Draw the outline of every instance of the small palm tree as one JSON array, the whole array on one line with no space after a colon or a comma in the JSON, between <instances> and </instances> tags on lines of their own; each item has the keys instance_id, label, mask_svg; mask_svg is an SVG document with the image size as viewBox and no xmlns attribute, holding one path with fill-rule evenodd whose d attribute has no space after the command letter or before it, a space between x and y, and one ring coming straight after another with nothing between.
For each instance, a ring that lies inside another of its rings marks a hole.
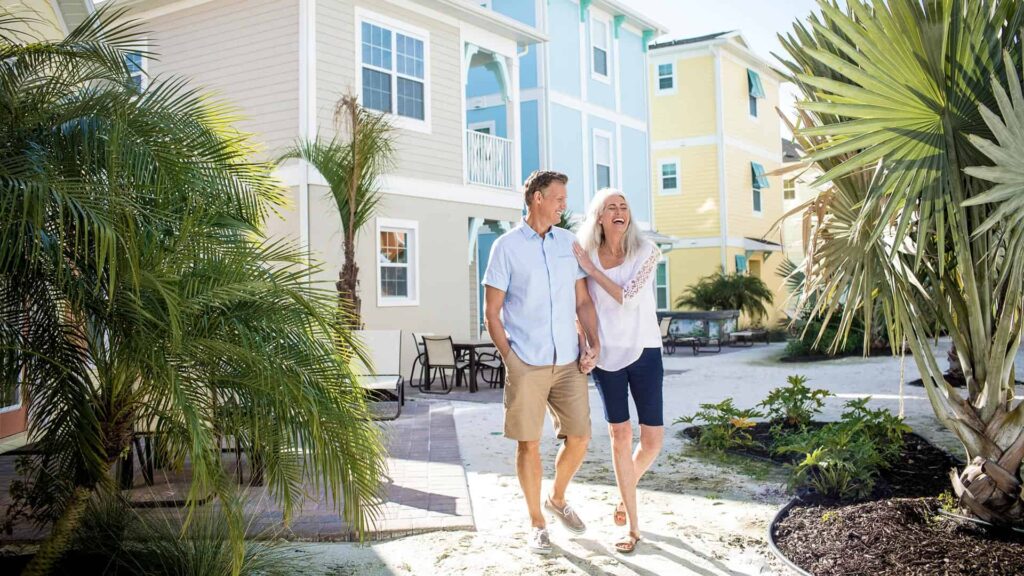
<instances>
[{"instance_id":1,"label":"small palm tree","mask_svg":"<svg viewBox=\"0 0 1024 576\"><path fill-rule=\"evenodd\" d=\"M756 322L768 315L767 305L771 304L774 298L770 289L759 277L737 273L725 274L720 271L714 274L699 279L697 283L688 287L675 303L676 308L684 307L701 310L739 310Z\"/></svg>"},{"instance_id":2,"label":"small palm tree","mask_svg":"<svg viewBox=\"0 0 1024 576\"><path fill-rule=\"evenodd\" d=\"M880 308L893 344L907 340L936 415L963 443L969 465L950 478L962 506L981 519L1003 524L1024 522L1024 502L1021 498L1021 464L1024 457L1024 403L1014 401L1014 359L1019 349L1024 298L1024 133L1024 95L1016 69L1022 61L1023 4L1017 0L847 1L845 11L832 1L819 0L820 12L782 41L791 59L785 66L802 93L803 127L796 132L831 188L809 206L819 222L809 243L804 291L816 297L811 313L824 318L839 316L842 320L836 343L845 338L858 313L869 331ZM949 334L967 385L966 398L947 381L929 346L934 327L930 318Z\"/></svg>"},{"instance_id":3,"label":"small palm tree","mask_svg":"<svg viewBox=\"0 0 1024 576\"><path fill-rule=\"evenodd\" d=\"M353 326L361 326L361 300L358 294L359 269L355 259L356 238L359 232L373 217L381 200L380 179L394 164L393 130L386 116L368 110L360 105L355 95L345 95L339 101L335 110L335 122L339 135L328 141L318 135L312 140L300 141L282 155L279 162L295 159L303 160L315 168L327 181L330 196L338 212L343 235L344 262L336 286L340 299L346 308Z\"/></svg>"},{"instance_id":4,"label":"small palm tree","mask_svg":"<svg viewBox=\"0 0 1024 576\"><path fill-rule=\"evenodd\" d=\"M155 425L169 466L191 466L190 512L208 494L219 496L228 520L237 572L244 558L241 506L230 498L234 478L221 464L220 437L241 439L252 459L263 462L269 493L289 518L306 495L305 483L316 486L360 532L372 518L384 465L380 432L368 419L367 405L335 343L355 345L348 330L338 322L335 292L308 284L311 269L300 250L287 243L271 243L262 235L268 211L284 201L270 165L251 162L255 147L232 127L232 110L189 88L182 79L155 80L142 92L134 86L124 58L141 49L146 35L121 19L122 12L100 8L60 42L20 42L9 30L23 27L19 19L0 20L0 272L0 383L21 380L32 403L28 433L43 455L34 459L23 495L36 520L52 527L25 574L43 574L61 555L81 521L83 510L96 493L117 488L111 470L128 448L137 427Z\"/></svg>"}]
</instances>

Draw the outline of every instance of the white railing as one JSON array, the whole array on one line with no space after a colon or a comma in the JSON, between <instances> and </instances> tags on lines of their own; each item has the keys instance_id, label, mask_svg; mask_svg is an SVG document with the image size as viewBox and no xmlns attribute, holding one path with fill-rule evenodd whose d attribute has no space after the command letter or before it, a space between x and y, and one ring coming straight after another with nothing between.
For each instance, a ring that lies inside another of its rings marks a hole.
<instances>
[{"instance_id":1,"label":"white railing","mask_svg":"<svg viewBox=\"0 0 1024 576\"><path fill-rule=\"evenodd\" d=\"M466 170L467 178L470 183L505 189L514 189L513 175L514 167L513 144L512 140L470 130L467 130L467 163Z\"/></svg>"}]
</instances>

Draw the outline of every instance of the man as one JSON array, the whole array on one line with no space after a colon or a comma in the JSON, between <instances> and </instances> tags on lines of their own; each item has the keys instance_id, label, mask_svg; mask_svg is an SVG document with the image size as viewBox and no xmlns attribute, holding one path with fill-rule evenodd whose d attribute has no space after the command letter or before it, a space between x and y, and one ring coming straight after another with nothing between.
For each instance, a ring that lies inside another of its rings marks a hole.
<instances>
[{"instance_id":1,"label":"man","mask_svg":"<svg viewBox=\"0 0 1024 576\"><path fill-rule=\"evenodd\" d=\"M485 323L490 336L505 362L507 377L504 393L505 419L504 436L517 441L516 470L532 523L529 539L530 550L541 554L551 553L551 546L541 505L542 466L540 456L540 439L543 428L545 407L550 411L557 436L564 441L557 455L553 491L543 504L573 533L582 534L586 527L565 499L565 489L583 461L591 433L587 375L597 362L599 347L596 313L587 288L585 276L573 253L574 234L556 226L566 206L568 176L553 171L536 171L526 180L524 198L528 213L521 224L495 241L483 282L485 289Z\"/></svg>"}]
</instances>

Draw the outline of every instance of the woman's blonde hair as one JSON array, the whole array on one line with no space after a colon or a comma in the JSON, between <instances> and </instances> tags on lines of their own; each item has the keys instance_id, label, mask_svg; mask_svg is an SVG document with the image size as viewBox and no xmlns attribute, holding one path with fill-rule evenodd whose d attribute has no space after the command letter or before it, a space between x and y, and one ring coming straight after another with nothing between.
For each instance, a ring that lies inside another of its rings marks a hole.
<instances>
[{"instance_id":1,"label":"woman's blonde hair","mask_svg":"<svg viewBox=\"0 0 1024 576\"><path fill-rule=\"evenodd\" d=\"M606 188L601 190L594 196L589 205L578 236L581 246L591 255L596 254L598 250L605 242L605 237L602 226L599 221L608 198L620 195L629 207L629 200L623 192L613 188ZM631 207L629 222L622 240L626 260L632 258L643 246L645 242L636 226Z\"/></svg>"}]
</instances>

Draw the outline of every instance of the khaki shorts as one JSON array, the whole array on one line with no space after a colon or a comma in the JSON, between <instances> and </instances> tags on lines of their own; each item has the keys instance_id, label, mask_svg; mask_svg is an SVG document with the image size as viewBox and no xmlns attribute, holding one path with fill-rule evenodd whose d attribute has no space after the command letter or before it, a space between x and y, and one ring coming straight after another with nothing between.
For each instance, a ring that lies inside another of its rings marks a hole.
<instances>
[{"instance_id":1,"label":"khaki shorts","mask_svg":"<svg viewBox=\"0 0 1024 576\"><path fill-rule=\"evenodd\" d=\"M504 389L504 436L517 441L539 441L543 430L545 406L550 411L557 436L562 440L567 436L578 436L589 437L591 432L587 376L580 372L575 362L562 366L533 366L525 363L511 349L506 360L506 385Z\"/></svg>"}]
</instances>

